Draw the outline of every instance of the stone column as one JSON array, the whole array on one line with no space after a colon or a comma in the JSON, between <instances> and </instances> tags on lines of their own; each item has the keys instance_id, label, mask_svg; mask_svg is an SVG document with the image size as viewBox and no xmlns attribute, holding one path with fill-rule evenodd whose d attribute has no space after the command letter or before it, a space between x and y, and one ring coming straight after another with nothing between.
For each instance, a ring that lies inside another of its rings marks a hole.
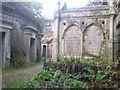
<instances>
[{"instance_id":1,"label":"stone column","mask_svg":"<svg viewBox=\"0 0 120 90\"><path fill-rule=\"evenodd\" d=\"M59 37L60 23L60 1L58 1L58 11L57 11L55 16L54 19L54 28L53 41L53 48L52 59L55 60L57 59L55 58L59 55L60 47L59 42L60 44L59 40L60 42Z\"/></svg>"},{"instance_id":2,"label":"stone column","mask_svg":"<svg viewBox=\"0 0 120 90\"><path fill-rule=\"evenodd\" d=\"M110 62L111 64L114 60L114 18L115 12L113 4L113 0L110 0L110 22L109 20L110 24L109 35L109 42L110 56Z\"/></svg>"},{"instance_id":3,"label":"stone column","mask_svg":"<svg viewBox=\"0 0 120 90\"><path fill-rule=\"evenodd\" d=\"M114 57L114 52L113 48L114 49L113 45L113 41L114 37L113 39L114 36L113 35L114 31L113 33L114 29L113 26L114 28L114 22L113 24L114 18L114 16L112 14L110 17L110 24L109 37L109 43L110 55L110 60L113 61Z\"/></svg>"},{"instance_id":4,"label":"stone column","mask_svg":"<svg viewBox=\"0 0 120 90\"><path fill-rule=\"evenodd\" d=\"M34 58L36 62L37 56L37 38L35 36L35 48L34 46L35 52L34 50L35 53Z\"/></svg>"},{"instance_id":5,"label":"stone column","mask_svg":"<svg viewBox=\"0 0 120 90\"><path fill-rule=\"evenodd\" d=\"M11 59L10 54L10 48L11 44L10 46L11 42L10 44L11 40L11 33L12 27L11 26L6 24L6 27L5 24L2 24L2 27L0 27L1 29L0 31L1 37L0 41L1 39L0 45L1 43L1 49L0 47L1 53L0 54L2 55L0 55L2 59L1 62L2 60L2 66L3 68L8 65L9 65L10 61L10 57ZM7 28L8 27L10 28Z\"/></svg>"},{"instance_id":6,"label":"stone column","mask_svg":"<svg viewBox=\"0 0 120 90\"><path fill-rule=\"evenodd\" d=\"M61 45L62 55L64 54L64 39L61 40L62 46Z\"/></svg>"},{"instance_id":7,"label":"stone column","mask_svg":"<svg viewBox=\"0 0 120 90\"><path fill-rule=\"evenodd\" d=\"M30 61L30 38L32 34L28 32L25 31L24 34L24 47L26 56L28 60L27 62L29 63Z\"/></svg>"},{"instance_id":8,"label":"stone column","mask_svg":"<svg viewBox=\"0 0 120 90\"><path fill-rule=\"evenodd\" d=\"M43 36L43 34L42 33L38 33L37 44L37 61L40 61L41 57L41 40Z\"/></svg>"},{"instance_id":9,"label":"stone column","mask_svg":"<svg viewBox=\"0 0 120 90\"><path fill-rule=\"evenodd\" d=\"M59 22L59 17L58 13L57 13L54 20L54 27L53 40L53 46L52 59L55 60L56 60L56 58L59 53L59 26L60 22L59 24L60 20Z\"/></svg>"},{"instance_id":10,"label":"stone column","mask_svg":"<svg viewBox=\"0 0 120 90\"><path fill-rule=\"evenodd\" d=\"M1 68L2 66L3 68L8 65L9 65L11 57L11 30L13 30L12 25L16 25L16 22L14 22L10 20L4 18L0 18L1 22L0 23L0 57L1 63L0 64L2 64Z\"/></svg>"},{"instance_id":11,"label":"stone column","mask_svg":"<svg viewBox=\"0 0 120 90\"><path fill-rule=\"evenodd\" d=\"M81 47L81 51L80 54L81 52L80 59L82 57L83 51L83 33L81 33L81 45L80 43Z\"/></svg>"},{"instance_id":12,"label":"stone column","mask_svg":"<svg viewBox=\"0 0 120 90\"><path fill-rule=\"evenodd\" d=\"M5 56L6 62L5 60L5 65L9 65L10 63L10 55L11 51L10 53L11 40L11 31L9 29L6 33L6 38L5 36L6 39L5 44L6 44L5 48L6 52L5 55L6 57Z\"/></svg>"},{"instance_id":13,"label":"stone column","mask_svg":"<svg viewBox=\"0 0 120 90\"><path fill-rule=\"evenodd\" d=\"M0 68L2 68L2 32L0 32ZM0 29L1 29L1 28L0 27Z\"/></svg>"},{"instance_id":14,"label":"stone column","mask_svg":"<svg viewBox=\"0 0 120 90\"><path fill-rule=\"evenodd\" d=\"M60 12L58 10L58 23L57 21L58 25L57 28L58 26L57 31L57 40L58 38L57 42L58 41L57 45L58 43L57 48L57 55L61 54L60 53Z\"/></svg>"}]
</instances>

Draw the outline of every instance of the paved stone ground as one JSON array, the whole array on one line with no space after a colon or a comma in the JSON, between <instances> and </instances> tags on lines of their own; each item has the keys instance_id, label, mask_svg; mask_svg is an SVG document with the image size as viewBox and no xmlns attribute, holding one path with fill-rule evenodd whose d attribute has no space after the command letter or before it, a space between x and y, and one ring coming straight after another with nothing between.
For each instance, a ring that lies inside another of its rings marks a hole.
<instances>
[{"instance_id":1,"label":"paved stone ground","mask_svg":"<svg viewBox=\"0 0 120 90\"><path fill-rule=\"evenodd\" d=\"M41 64L30 68L22 69L24 70L19 70L7 73L6 73L2 75L2 86L5 87L9 84L15 82L19 82L23 79L31 79L34 75L35 74L40 70L43 68L43 64L42 66Z\"/></svg>"}]
</instances>

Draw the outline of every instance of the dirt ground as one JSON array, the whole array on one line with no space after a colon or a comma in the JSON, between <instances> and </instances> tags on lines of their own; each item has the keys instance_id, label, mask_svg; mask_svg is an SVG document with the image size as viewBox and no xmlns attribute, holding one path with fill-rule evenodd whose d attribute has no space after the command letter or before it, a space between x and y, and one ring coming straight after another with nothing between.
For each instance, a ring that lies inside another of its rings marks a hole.
<instances>
[{"instance_id":1,"label":"dirt ground","mask_svg":"<svg viewBox=\"0 0 120 90\"><path fill-rule=\"evenodd\" d=\"M33 66L35 67L28 68L21 70L16 70L12 72L7 72L9 73L2 74L2 87L4 88L5 87L9 87L7 85L11 84L9 83L21 82L21 80L25 79L29 80L28 79L30 80L34 75L35 74L44 67L42 66L44 65L39 64L41 65Z\"/></svg>"}]
</instances>

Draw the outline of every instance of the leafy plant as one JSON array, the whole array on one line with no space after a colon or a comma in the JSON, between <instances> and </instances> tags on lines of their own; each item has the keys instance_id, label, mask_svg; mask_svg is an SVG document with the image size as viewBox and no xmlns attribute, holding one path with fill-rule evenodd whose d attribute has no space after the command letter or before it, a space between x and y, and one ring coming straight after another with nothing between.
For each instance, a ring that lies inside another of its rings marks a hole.
<instances>
[{"instance_id":1,"label":"leafy plant","mask_svg":"<svg viewBox=\"0 0 120 90\"><path fill-rule=\"evenodd\" d=\"M59 57L59 61L56 62L52 64L47 68L49 69L44 69L39 72L35 76L31 81L30 83L25 86L33 87L52 88L86 88L117 88L118 84L117 79L114 78L118 78L117 72L112 69L111 66L107 66L99 67L101 66L101 62L99 63L96 59L87 59L81 58L81 61L80 58L69 57ZM86 60L88 61L85 61ZM95 61L97 62L94 62ZM29 86L30 85L32 86Z\"/></svg>"},{"instance_id":2,"label":"leafy plant","mask_svg":"<svg viewBox=\"0 0 120 90\"><path fill-rule=\"evenodd\" d=\"M86 88L86 87L83 82L82 82L78 80L69 78L69 79L64 82L64 83L67 87L68 88Z\"/></svg>"},{"instance_id":3,"label":"leafy plant","mask_svg":"<svg viewBox=\"0 0 120 90\"><path fill-rule=\"evenodd\" d=\"M15 53L16 52L13 53L12 51L12 56L11 60L10 65L17 68L19 67L23 67L27 65L27 58L23 55L17 52Z\"/></svg>"}]
</instances>

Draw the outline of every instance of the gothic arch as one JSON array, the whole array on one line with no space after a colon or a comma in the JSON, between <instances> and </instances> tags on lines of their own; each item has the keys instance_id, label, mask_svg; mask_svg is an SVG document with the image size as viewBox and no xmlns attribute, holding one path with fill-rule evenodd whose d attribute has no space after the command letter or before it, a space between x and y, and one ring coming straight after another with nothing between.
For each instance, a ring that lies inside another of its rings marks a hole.
<instances>
[{"instance_id":1,"label":"gothic arch","mask_svg":"<svg viewBox=\"0 0 120 90\"><path fill-rule=\"evenodd\" d=\"M83 35L86 31L88 27L89 29L89 27L94 25L101 29L102 34L103 33L103 29L102 26L97 23L98 24L94 23L90 23L92 24L87 25L82 32L83 32Z\"/></svg>"},{"instance_id":2,"label":"gothic arch","mask_svg":"<svg viewBox=\"0 0 120 90\"><path fill-rule=\"evenodd\" d=\"M70 28L73 26L76 26L78 29L79 31L80 29L79 25L78 25L74 23L74 24L69 25L64 31L62 38L63 40L64 38L66 33L69 29ZM81 32L81 31L80 30L80 32Z\"/></svg>"},{"instance_id":3,"label":"gothic arch","mask_svg":"<svg viewBox=\"0 0 120 90\"><path fill-rule=\"evenodd\" d=\"M63 42L64 46L63 44L64 49L63 50L65 55L69 56L73 55L74 56L80 56L81 54L81 49L82 51L81 46L82 39L81 32L81 31L78 25L74 24L71 25L65 29L63 36L62 35Z\"/></svg>"},{"instance_id":4,"label":"gothic arch","mask_svg":"<svg viewBox=\"0 0 120 90\"><path fill-rule=\"evenodd\" d=\"M102 27L99 25L93 23L89 25L84 29L83 34L84 38L83 36L83 45L84 53L85 53L92 56L97 56L101 51L102 47L103 33Z\"/></svg>"}]
</instances>

